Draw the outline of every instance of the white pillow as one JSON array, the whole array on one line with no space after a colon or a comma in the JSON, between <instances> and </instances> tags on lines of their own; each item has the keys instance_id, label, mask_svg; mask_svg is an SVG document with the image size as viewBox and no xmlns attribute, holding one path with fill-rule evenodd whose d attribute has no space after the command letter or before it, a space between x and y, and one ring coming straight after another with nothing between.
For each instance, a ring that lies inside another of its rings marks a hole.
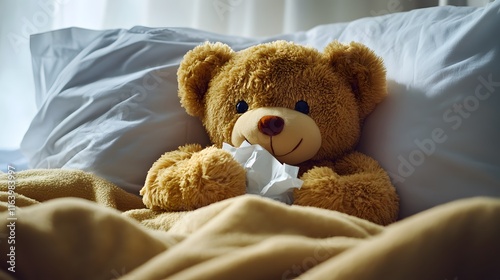
<instances>
[{"instance_id":1,"label":"white pillow","mask_svg":"<svg viewBox=\"0 0 500 280\"><path fill-rule=\"evenodd\" d=\"M401 219L436 205L460 198L481 195L500 196L500 151L496 146L500 141L498 108L500 101L498 94L500 79L500 42L497 35L500 31L499 0L483 8L467 8L439 7L358 20L349 23L318 26L308 31L260 39L226 36L190 29L136 27L130 30L92 31L74 28L32 36L33 65L40 109L22 143L22 149L30 159L31 166L38 168L77 168L93 172L134 193L141 188L148 169L162 153L187 143L207 144L208 140L199 121L187 115L179 105L175 72L182 57L186 52L205 40L226 42L237 50L259 43L280 39L289 40L321 49L335 38L342 42L358 41L367 45L385 60L389 82L389 96L366 121L360 145L361 150L379 161L389 173L401 198ZM463 105L462 113L454 104Z\"/></svg>"},{"instance_id":2,"label":"white pillow","mask_svg":"<svg viewBox=\"0 0 500 280\"><path fill-rule=\"evenodd\" d=\"M500 116L499 112L500 102L500 0L483 8L460 8L448 7L424 9L372 19L366 19L351 23L340 36L339 40L354 40L363 42L384 58L386 64L390 95L377 109L365 123L360 149L378 160L389 173L401 199L400 217L403 218L434 206L461 198L476 196L500 196Z\"/></svg>"},{"instance_id":3,"label":"white pillow","mask_svg":"<svg viewBox=\"0 0 500 280\"><path fill-rule=\"evenodd\" d=\"M198 119L188 117L180 105L177 95L176 69L183 54L205 39L192 36L206 34L194 32L182 32L166 29L151 29L138 27L130 30L93 31L76 28L64 29L31 36L32 56L39 110L22 142L21 148L30 160L30 166L34 168L74 168L93 172L136 194L142 186L147 172L151 165L162 153L176 148L180 145L191 142L208 143L208 139Z\"/></svg>"},{"instance_id":4,"label":"white pillow","mask_svg":"<svg viewBox=\"0 0 500 280\"><path fill-rule=\"evenodd\" d=\"M230 44L236 51L274 38L253 39L221 35L197 30L181 28L150 28L138 26L128 30L121 29L100 31L77 28L64 29L33 35L30 39L38 111L21 143L21 149L28 159L31 168L64 168L85 170L106 178L126 190L138 195L147 173L153 162L166 152L188 143L211 144L200 121L188 115L181 106L177 94L177 67L186 52L205 41L219 41ZM282 35L280 39L290 39L291 35Z\"/></svg>"}]
</instances>

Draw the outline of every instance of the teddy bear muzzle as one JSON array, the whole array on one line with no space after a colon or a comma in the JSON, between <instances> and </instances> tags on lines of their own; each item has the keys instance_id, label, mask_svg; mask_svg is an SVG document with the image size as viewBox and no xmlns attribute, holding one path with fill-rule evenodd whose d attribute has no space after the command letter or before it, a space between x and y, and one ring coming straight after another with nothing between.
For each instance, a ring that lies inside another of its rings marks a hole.
<instances>
[{"instance_id":1,"label":"teddy bear muzzle","mask_svg":"<svg viewBox=\"0 0 500 280\"><path fill-rule=\"evenodd\" d=\"M294 165L308 160L314 157L317 153L321 146L321 134L319 128L313 119L307 115L287 108L277 107L265 107L247 111L242 114L235 123L232 133L232 145L239 146L244 141L254 144L259 144L277 158L280 162Z\"/></svg>"}]
</instances>

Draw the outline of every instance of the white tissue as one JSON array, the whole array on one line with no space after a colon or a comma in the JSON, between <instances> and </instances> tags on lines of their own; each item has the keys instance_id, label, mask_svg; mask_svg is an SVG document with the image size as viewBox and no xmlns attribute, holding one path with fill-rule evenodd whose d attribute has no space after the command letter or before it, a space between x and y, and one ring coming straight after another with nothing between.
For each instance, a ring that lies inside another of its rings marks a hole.
<instances>
[{"instance_id":1,"label":"white tissue","mask_svg":"<svg viewBox=\"0 0 500 280\"><path fill-rule=\"evenodd\" d=\"M231 153L235 159L246 169L247 189L247 193L252 194L257 194L266 197L289 204L293 204L293 189L302 187L303 181L297 178L299 167L281 163L260 145L252 145L245 140L238 149L224 142L222 149Z\"/></svg>"}]
</instances>

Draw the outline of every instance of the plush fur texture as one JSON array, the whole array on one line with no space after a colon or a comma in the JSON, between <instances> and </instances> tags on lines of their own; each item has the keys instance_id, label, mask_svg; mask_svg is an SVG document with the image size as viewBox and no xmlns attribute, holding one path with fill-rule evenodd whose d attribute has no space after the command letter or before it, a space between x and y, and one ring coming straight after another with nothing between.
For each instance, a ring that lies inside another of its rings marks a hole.
<instances>
[{"instance_id":1,"label":"plush fur texture","mask_svg":"<svg viewBox=\"0 0 500 280\"><path fill-rule=\"evenodd\" d=\"M208 43L199 46L186 54L178 70L179 92L181 103L188 113L201 119L214 145L204 149L198 146L188 145L163 155L150 169L145 186L141 191L144 203L150 208L170 210L190 210L224 199L245 193L245 172L227 153L219 149L224 141L237 147L244 140L261 145L282 162L299 166L303 187L294 193L296 204L336 210L357 216L384 225L396 221L398 210L398 198L387 174L372 158L355 151L360 135L363 121L386 95L385 69L382 60L366 47L358 43L342 44L336 41L331 43L321 53L315 49L283 41L277 41L251 47L235 53L229 46L219 43Z\"/></svg>"}]
</instances>

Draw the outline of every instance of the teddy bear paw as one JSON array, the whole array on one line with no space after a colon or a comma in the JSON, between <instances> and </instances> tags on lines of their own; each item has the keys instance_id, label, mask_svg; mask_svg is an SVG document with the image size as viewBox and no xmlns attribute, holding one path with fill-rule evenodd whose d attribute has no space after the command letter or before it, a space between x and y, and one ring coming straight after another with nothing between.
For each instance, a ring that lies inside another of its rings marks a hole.
<instances>
[{"instance_id":1,"label":"teddy bear paw","mask_svg":"<svg viewBox=\"0 0 500 280\"><path fill-rule=\"evenodd\" d=\"M305 173L301 178L304 182L301 188L294 191L294 203L298 205L311 206L338 211L384 225L391 223L397 218L398 202L397 194L392 186L386 187L383 183L384 177L380 177L369 174L357 174L349 176L340 176L332 169L328 167L316 167Z\"/></svg>"},{"instance_id":2,"label":"teddy bear paw","mask_svg":"<svg viewBox=\"0 0 500 280\"><path fill-rule=\"evenodd\" d=\"M178 162L174 165L159 171L155 186L151 187L149 192L150 202L146 197L144 200L147 206L154 209L161 209L171 211L179 211L192 210L229 198L245 194L246 190L246 176L244 168L226 151L214 147L210 147L197 152L193 153L191 157Z\"/></svg>"}]
</instances>

